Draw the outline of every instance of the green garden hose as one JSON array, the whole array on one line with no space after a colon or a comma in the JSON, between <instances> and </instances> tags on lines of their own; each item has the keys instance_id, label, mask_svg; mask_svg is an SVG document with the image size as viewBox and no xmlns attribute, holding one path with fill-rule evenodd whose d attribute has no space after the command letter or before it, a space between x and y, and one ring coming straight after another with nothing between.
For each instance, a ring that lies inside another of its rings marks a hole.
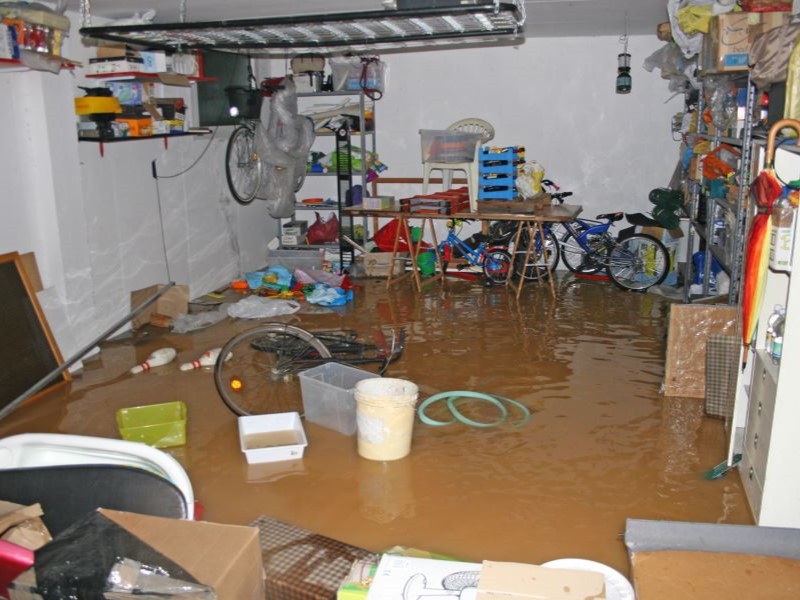
<instances>
[{"instance_id":1,"label":"green garden hose","mask_svg":"<svg viewBox=\"0 0 800 600\"><path fill-rule=\"evenodd\" d=\"M470 391L450 391L433 395L422 402L417 410L419 418L422 423L436 427L449 425L458 422L473 427L486 428L498 426L506 422L509 414L506 404L515 407L522 415L514 424L518 426L525 424L530 418L531 414L529 409L518 401L501 396ZM457 406L457 401L466 398L487 402L496 407L500 412L500 417L494 421L488 422L479 422L464 416ZM428 407L441 400L445 401L449 411L453 418L448 421L438 421L427 416L425 412Z\"/></svg>"}]
</instances>

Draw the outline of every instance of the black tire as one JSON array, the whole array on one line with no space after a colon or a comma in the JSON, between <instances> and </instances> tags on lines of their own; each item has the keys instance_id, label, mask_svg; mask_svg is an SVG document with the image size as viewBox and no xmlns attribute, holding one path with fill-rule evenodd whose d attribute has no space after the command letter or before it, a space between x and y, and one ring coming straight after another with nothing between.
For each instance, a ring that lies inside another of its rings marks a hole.
<instances>
[{"instance_id":1,"label":"black tire","mask_svg":"<svg viewBox=\"0 0 800 600\"><path fill-rule=\"evenodd\" d=\"M235 201L243 205L248 205L255 199L261 180L262 164L255 144L256 140L254 132L248 127L243 125L236 128L229 139L226 149L225 167L228 186Z\"/></svg>"},{"instance_id":2,"label":"black tire","mask_svg":"<svg viewBox=\"0 0 800 600\"><path fill-rule=\"evenodd\" d=\"M655 285L662 283L667 277L670 267L670 261L669 254L664 245L654 237L644 234L634 234L616 242L609 252L608 261L608 273L615 284L624 289L638 291L643 291Z\"/></svg>"},{"instance_id":3,"label":"black tire","mask_svg":"<svg viewBox=\"0 0 800 600\"><path fill-rule=\"evenodd\" d=\"M584 250L570 232L566 232L562 237L560 248L561 256L560 258L570 272L582 274L591 274L596 273L604 269L604 265L593 260ZM581 235L587 228L576 223L573 226L577 234ZM598 241L602 236L595 236ZM592 239L588 241L592 246Z\"/></svg>"},{"instance_id":4,"label":"black tire","mask_svg":"<svg viewBox=\"0 0 800 600\"><path fill-rule=\"evenodd\" d=\"M232 412L240 416L296 411L302 414L303 410L298 374L302 370L321 364L324 359L331 358L331 354L325 345L311 333L301 328L281 323L267 323L239 333L224 345L214 366L214 382L219 395Z\"/></svg>"},{"instance_id":5,"label":"black tire","mask_svg":"<svg viewBox=\"0 0 800 600\"><path fill-rule=\"evenodd\" d=\"M524 264L528 245L527 232L523 232L520 242L520 247L515 251L514 260L514 272L517 277L524 277L525 280L534 281L540 278L546 278L548 274L554 272L558 264L560 256L559 243L555 233L548 227L545 231L545 252L546 260L534 260L534 256L541 256L541 240L539 235L535 235L535 245L528 263Z\"/></svg>"},{"instance_id":6,"label":"black tire","mask_svg":"<svg viewBox=\"0 0 800 600\"><path fill-rule=\"evenodd\" d=\"M504 284L507 280L509 271L511 268L511 257L509 253L504 250L498 249L488 249L484 257L483 272L486 280L492 284Z\"/></svg>"}]
</instances>

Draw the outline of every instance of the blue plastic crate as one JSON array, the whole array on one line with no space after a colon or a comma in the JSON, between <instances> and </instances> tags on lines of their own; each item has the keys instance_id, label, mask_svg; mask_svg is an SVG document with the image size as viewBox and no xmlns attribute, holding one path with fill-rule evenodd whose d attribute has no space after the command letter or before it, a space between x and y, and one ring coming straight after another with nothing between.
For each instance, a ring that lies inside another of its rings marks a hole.
<instances>
[{"instance_id":1,"label":"blue plastic crate","mask_svg":"<svg viewBox=\"0 0 800 600\"><path fill-rule=\"evenodd\" d=\"M480 187L491 186L509 186L514 188L516 184L516 174L511 175L495 174L481 174L479 177L478 184Z\"/></svg>"},{"instance_id":2,"label":"blue plastic crate","mask_svg":"<svg viewBox=\"0 0 800 600\"><path fill-rule=\"evenodd\" d=\"M483 188L479 190L478 195L479 200L494 199L509 200L514 200L516 196L516 190L512 188L504 190L487 190Z\"/></svg>"}]
</instances>

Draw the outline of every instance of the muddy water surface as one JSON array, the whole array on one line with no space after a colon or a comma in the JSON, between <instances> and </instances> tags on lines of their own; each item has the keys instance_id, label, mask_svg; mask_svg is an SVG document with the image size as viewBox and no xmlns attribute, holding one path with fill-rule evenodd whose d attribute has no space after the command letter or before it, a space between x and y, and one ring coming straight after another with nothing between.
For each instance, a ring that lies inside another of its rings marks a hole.
<instances>
[{"instance_id":1,"label":"muddy water surface","mask_svg":"<svg viewBox=\"0 0 800 600\"><path fill-rule=\"evenodd\" d=\"M418 295L405 283L388 292L381 280L360 280L354 304L336 312L302 313L279 319L308 329L345 327L362 332L366 340L377 327L404 327L408 335L404 356L387 371L387 376L406 378L420 385L420 400L441 391L472 390L507 396L526 405L533 416L520 427L512 410L506 423L490 428L415 425L411 455L396 462L373 462L358 457L355 438L306 422L309 443L302 461L269 465L247 465L240 451L235 417L219 399L209 370L181 372L176 367L256 323L231 321L189 335L169 335L155 328L106 345L67 389L22 408L0 423L0 436L24 432L60 432L118 438L113 414L119 408L170 400L186 401L189 417L187 446L166 450L185 466L208 520L244 524L263 514L375 551L397 545L423 548L473 562L485 559L538 563L566 556L597 560L627 573L628 562L622 536L626 518L637 518L749 524L753 522L736 472L716 481L705 480L703 472L724 459L725 437L722 421L703 417L702 400L661 396L669 302L661 297L621 292L604 281L580 280L562 274L557 283L558 297L554 302L545 287L526 286L518 303L507 290L456 280ZM177 362L135 377L126 371L157 348L171 345L179 351ZM496 408L465 402L459 405L471 419L486 421L497 420ZM437 406L429 414L444 419Z\"/></svg>"}]
</instances>

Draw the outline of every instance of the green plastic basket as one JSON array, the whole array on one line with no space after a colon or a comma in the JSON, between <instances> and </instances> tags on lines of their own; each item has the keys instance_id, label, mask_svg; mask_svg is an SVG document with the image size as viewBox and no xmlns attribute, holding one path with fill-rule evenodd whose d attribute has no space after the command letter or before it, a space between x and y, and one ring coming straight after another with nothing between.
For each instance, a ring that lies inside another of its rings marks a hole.
<instances>
[{"instance_id":1,"label":"green plastic basket","mask_svg":"<svg viewBox=\"0 0 800 600\"><path fill-rule=\"evenodd\" d=\"M116 419L121 437L125 440L139 442L159 448L184 445L186 441L186 421L187 409L185 404L180 401L171 402L120 409L116 414Z\"/></svg>"}]
</instances>

